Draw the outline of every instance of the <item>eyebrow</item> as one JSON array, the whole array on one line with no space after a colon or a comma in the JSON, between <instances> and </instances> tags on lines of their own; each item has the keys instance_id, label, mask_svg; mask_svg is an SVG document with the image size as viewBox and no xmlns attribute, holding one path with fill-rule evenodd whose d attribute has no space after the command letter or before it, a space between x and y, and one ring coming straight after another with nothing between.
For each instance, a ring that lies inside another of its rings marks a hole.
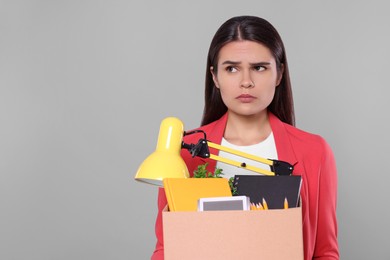
<instances>
[{"instance_id":1,"label":"eyebrow","mask_svg":"<svg viewBox=\"0 0 390 260\"><path fill-rule=\"evenodd\" d=\"M225 61L221 64L224 65L237 65L241 64L241 62L226 60L228 61ZM251 66L260 66L269 65L272 63L268 62L257 62L255 63L250 63Z\"/></svg>"}]
</instances>

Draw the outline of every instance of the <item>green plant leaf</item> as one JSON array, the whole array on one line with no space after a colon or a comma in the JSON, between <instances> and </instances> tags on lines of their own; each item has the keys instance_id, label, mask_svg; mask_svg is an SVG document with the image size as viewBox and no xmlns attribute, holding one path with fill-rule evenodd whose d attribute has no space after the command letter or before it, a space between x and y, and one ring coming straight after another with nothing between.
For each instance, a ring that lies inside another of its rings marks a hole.
<instances>
[{"instance_id":1,"label":"green plant leaf","mask_svg":"<svg viewBox=\"0 0 390 260\"><path fill-rule=\"evenodd\" d=\"M237 191L237 189L234 185L234 177L231 177L229 180L229 185L233 196L239 195Z\"/></svg>"},{"instance_id":2,"label":"green plant leaf","mask_svg":"<svg viewBox=\"0 0 390 260\"><path fill-rule=\"evenodd\" d=\"M214 173L210 172L207 171L207 167L208 163L204 163L206 164L198 165L197 169L192 173L194 173L193 176L195 178L222 178L223 173L221 168L216 168Z\"/></svg>"}]
</instances>

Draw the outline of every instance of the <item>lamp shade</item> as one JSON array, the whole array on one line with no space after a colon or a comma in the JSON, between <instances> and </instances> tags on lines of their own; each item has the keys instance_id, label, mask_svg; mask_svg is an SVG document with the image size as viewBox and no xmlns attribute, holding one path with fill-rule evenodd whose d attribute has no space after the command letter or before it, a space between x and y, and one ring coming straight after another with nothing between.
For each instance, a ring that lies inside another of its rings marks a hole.
<instances>
[{"instance_id":1,"label":"lamp shade","mask_svg":"<svg viewBox=\"0 0 390 260\"><path fill-rule=\"evenodd\" d=\"M135 178L135 180L159 186L162 186L162 180L165 178L188 178L189 174L188 169L180 154L184 130L183 123L178 118L172 117L167 117L161 122L157 145L156 150L144 160L138 169Z\"/></svg>"}]
</instances>

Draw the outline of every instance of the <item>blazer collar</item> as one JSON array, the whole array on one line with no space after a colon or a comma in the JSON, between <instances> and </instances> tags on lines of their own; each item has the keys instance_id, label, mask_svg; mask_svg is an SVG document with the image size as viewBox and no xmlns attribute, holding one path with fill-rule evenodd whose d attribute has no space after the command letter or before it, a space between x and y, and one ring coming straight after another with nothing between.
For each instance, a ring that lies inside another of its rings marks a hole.
<instances>
[{"instance_id":1,"label":"blazer collar","mask_svg":"<svg viewBox=\"0 0 390 260\"><path fill-rule=\"evenodd\" d=\"M278 156L278 160L289 162L290 164L295 165L298 161L295 154L294 149L291 143L291 141L289 137L289 134L286 128L288 125L284 123L272 113L268 112L269 116L270 123L273 133Z\"/></svg>"}]
</instances>

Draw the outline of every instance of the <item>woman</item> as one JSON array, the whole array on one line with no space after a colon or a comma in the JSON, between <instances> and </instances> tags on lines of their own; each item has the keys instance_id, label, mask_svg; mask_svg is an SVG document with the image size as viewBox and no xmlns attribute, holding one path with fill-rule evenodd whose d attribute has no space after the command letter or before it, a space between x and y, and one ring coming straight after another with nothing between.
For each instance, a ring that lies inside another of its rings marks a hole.
<instances>
[{"instance_id":1,"label":"woman","mask_svg":"<svg viewBox=\"0 0 390 260\"><path fill-rule=\"evenodd\" d=\"M206 132L209 141L268 158L282 160L294 165L293 175L301 175L303 181L301 190L304 252L305 259L339 259L337 236L336 201L337 194L337 175L333 153L324 139L319 136L305 132L294 127L294 117L292 93L285 50L279 34L271 24L262 18L250 16L242 16L229 19L217 31L210 45L206 71L205 105L201 129ZM207 162L209 171L214 172L215 167L222 168L225 178L237 173L237 168L234 168L234 173L225 165L208 159L192 158L188 152L183 150L182 156L191 174L200 165ZM164 189L159 189L158 205L159 209L156 224L157 245L152 259L163 259L162 209L167 205ZM196 143L198 135L187 135L184 141L188 143ZM211 153L218 154L217 150L211 149Z\"/></svg>"}]
</instances>

